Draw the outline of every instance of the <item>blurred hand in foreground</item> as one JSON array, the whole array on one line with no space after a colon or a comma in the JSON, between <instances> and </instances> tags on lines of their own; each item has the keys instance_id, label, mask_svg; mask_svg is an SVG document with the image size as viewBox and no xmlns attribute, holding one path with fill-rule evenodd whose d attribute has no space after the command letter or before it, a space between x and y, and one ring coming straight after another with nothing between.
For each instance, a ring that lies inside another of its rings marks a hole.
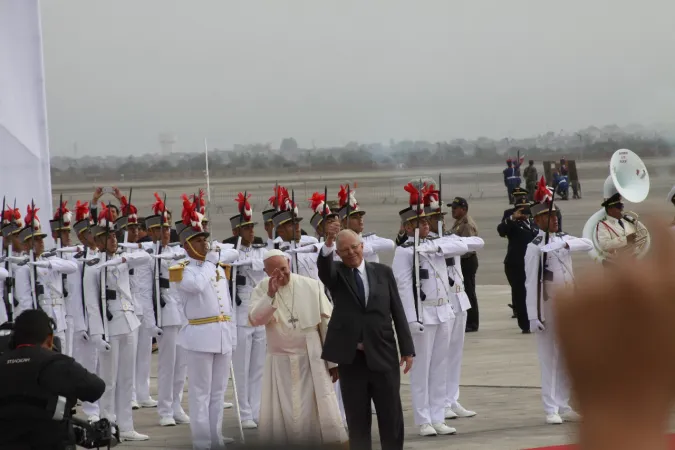
<instances>
[{"instance_id":1,"label":"blurred hand in foreground","mask_svg":"<svg viewBox=\"0 0 675 450\"><path fill-rule=\"evenodd\" d=\"M617 256L611 268L592 270L577 279L576 289L559 292L555 299L555 312L556 328L562 351L583 419L580 432L581 448L594 450L639 448L643 450L666 449L665 433L670 410L675 398L675 235L664 221L652 220L649 227L652 242L650 254L643 260L637 261L628 255ZM630 427L622 426L627 411L633 411Z\"/></svg>"}]
</instances>

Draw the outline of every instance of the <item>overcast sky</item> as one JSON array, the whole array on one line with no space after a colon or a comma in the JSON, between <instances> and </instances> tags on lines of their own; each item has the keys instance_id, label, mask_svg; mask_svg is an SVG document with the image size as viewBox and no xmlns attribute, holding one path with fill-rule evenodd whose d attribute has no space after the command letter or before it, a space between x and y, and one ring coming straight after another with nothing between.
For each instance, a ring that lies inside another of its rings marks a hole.
<instances>
[{"instance_id":1,"label":"overcast sky","mask_svg":"<svg viewBox=\"0 0 675 450\"><path fill-rule=\"evenodd\" d=\"M270 142L277 148L283 137L295 137L301 147L343 145L350 141L373 142L408 139L447 140L457 137L520 137L549 130L576 129L591 125L670 122L675 115L675 3L668 0L417 0L413 1L383 0L41 0L52 155L72 154L73 142L78 142L79 154L136 153L159 151L158 134L166 130L178 136L177 150L200 150L205 136L211 146L228 147L236 143Z\"/></svg>"}]
</instances>

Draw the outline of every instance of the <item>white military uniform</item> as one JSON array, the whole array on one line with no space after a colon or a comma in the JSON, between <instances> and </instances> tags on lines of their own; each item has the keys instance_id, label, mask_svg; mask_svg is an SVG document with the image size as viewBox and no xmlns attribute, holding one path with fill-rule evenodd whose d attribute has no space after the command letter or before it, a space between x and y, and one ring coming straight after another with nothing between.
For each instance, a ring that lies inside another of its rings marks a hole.
<instances>
[{"instance_id":1,"label":"white military uniform","mask_svg":"<svg viewBox=\"0 0 675 450\"><path fill-rule=\"evenodd\" d=\"M83 303L83 285L84 281L83 268L86 273L87 267L83 259L97 258L101 254L95 249L87 248L79 255L74 255L74 260L77 265L77 271L68 277L69 283L69 301L73 323L73 358L87 370L92 373L98 373L99 358L98 356L99 350L89 337L89 322L86 309ZM82 411L88 417L94 416L98 417L100 413L98 401L92 403L88 402L82 402Z\"/></svg>"},{"instance_id":2,"label":"white military uniform","mask_svg":"<svg viewBox=\"0 0 675 450\"><path fill-rule=\"evenodd\" d=\"M104 333L103 322L106 312L101 313L101 288L106 290L107 308L113 318L108 321L109 343L112 350L99 353L100 375L106 383L106 389L99 402L102 418L117 422L120 432L134 432L131 401L132 402L134 356L134 331L141 325L134 311L129 280L129 270L147 263L151 256L145 252L124 253L109 260L124 258L127 262L105 268L107 272L107 286L100 287L101 266L107 260L104 256L96 266L86 266L84 279L85 298L90 330L90 339L98 338Z\"/></svg>"},{"instance_id":3,"label":"white military uniform","mask_svg":"<svg viewBox=\"0 0 675 450\"><path fill-rule=\"evenodd\" d=\"M634 224L625 218L621 219L617 219L607 215L605 218L597 223L595 232L598 245L604 252L611 252L627 246L628 244L627 236L636 232L636 228Z\"/></svg>"},{"instance_id":4,"label":"white military uniform","mask_svg":"<svg viewBox=\"0 0 675 450\"><path fill-rule=\"evenodd\" d=\"M554 325L552 293L557 289L567 286L572 288L574 283L571 252L576 251L589 251L594 247L589 239L572 237L563 232L550 234L549 245L560 246L566 244L569 248L564 247L542 254L546 233L541 229L538 235L528 245L525 256L526 292L527 316L534 320L539 317L545 328L542 332L533 327L536 335L542 382L542 398L548 422L550 416L555 416L572 411L569 405L570 389L563 361L556 343ZM546 272L544 276L544 298L540 300L540 290L539 271L544 259L546 254ZM560 423L559 416L556 422L549 423Z\"/></svg>"},{"instance_id":5,"label":"white military uniform","mask_svg":"<svg viewBox=\"0 0 675 450\"><path fill-rule=\"evenodd\" d=\"M56 323L55 336L59 337L62 344L66 345L65 331L67 327L66 316L66 307L63 292L62 274L74 274L77 270L77 264L71 260L65 260L54 256L48 257L41 256L35 259L41 262L49 262L50 268L34 267L29 264L21 267L17 270L15 295L19 303L15 317L23 311L33 308L33 291L31 283L31 271L36 274L35 283L40 286L43 293L36 299L39 308L49 315Z\"/></svg>"},{"instance_id":6,"label":"white military uniform","mask_svg":"<svg viewBox=\"0 0 675 450\"><path fill-rule=\"evenodd\" d=\"M456 255L445 259L451 284L450 302L455 318L450 329L450 343L447 364L447 381L445 407L446 418L454 418L458 415L466 417L476 415L471 411L466 411L459 403L459 389L464 346L467 315L466 311L472 307L465 291L463 274L461 266L460 255ZM479 237L462 237L452 234L443 236L447 239L453 239L466 243L469 253L484 248L484 241Z\"/></svg>"},{"instance_id":7,"label":"white military uniform","mask_svg":"<svg viewBox=\"0 0 675 450\"><path fill-rule=\"evenodd\" d=\"M4 299L4 282L9 275L9 272L5 268L0 266L0 324L7 322L8 318L4 301L1 299Z\"/></svg>"},{"instance_id":8,"label":"white military uniform","mask_svg":"<svg viewBox=\"0 0 675 450\"><path fill-rule=\"evenodd\" d=\"M250 298L254 288L265 278L263 258L268 246L261 244L254 244L248 247L240 247L238 263L247 263L237 267L237 278L241 279L237 284L236 297L241 303L236 305L237 341L237 346L233 354L233 360L241 418L242 422L251 421L258 423L259 418L262 388L262 380L266 356L266 337L265 326L252 327L248 319L248 313L251 305Z\"/></svg>"},{"instance_id":9,"label":"white military uniform","mask_svg":"<svg viewBox=\"0 0 675 450\"><path fill-rule=\"evenodd\" d=\"M152 297L154 278L154 258L149 258L146 262L135 267L130 275L130 282L134 312L142 325L134 331L134 387L131 401L149 405L154 403L151 398L149 389L150 385L151 358L152 354L152 339L157 333L156 329ZM141 249L132 250L131 253L152 251L154 255L156 244L150 241L141 243Z\"/></svg>"},{"instance_id":10,"label":"white military uniform","mask_svg":"<svg viewBox=\"0 0 675 450\"><path fill-rule=\"evenodd\" d=\"M419 250L430 250L424 253L420 252L420 281L423 310L419 312L419 319L424 325L419 324L416 311L415 286L413 282L414 264L414 248L412 239L397 248L392 265L392 269L397 282L399 293L411 332L416 352L416 361L410 373L413 412L416 425L422 427L431 425L435 427L445 422L445 405L447 374L447 359L450 342L450 331L455 318L451 305L449 280L445 258L463 254L468 251L467 245L459 240L443 238L421 240ZM426 270L429 276L422 276Z\"/></svg>"},{"instance_id":11,"label":"white military uniform","mask_svg":"<svg viewBox=\"0 0 675 450\"><path fill-rule=\"evenodd\" d=\"M177 262L171 259L165 260L160 258L160 289L161 297L165 302L161 310L161 323L163 332L161 336L157 337L158 345L158 369L157 373L158 393L158 412L160 417L172 418L181 416L185 414L181 405L182 396L187 372L187 362L185 349L177 345L178 334L180 330L187 322L183 312L182 296L178 291L177 283L170 283L168 268ZM184 250L178 246L168 246L162 248L162 255L169 255L181 257L186 257ZM161 287L169 284L169 288Z\"/></svg>"},{"instance_id":12,"label":"white military uniform","mask_svg":"<svg viewBox=\"0 0 675 450\"><path fill-rule=\"evenodd\" d=\"M178 345L182 346L187 352L189 387L189 408L191 419L190 425L193 445L194 449L221 448L224 444L222 429L224 402L224 394L228 379L233 349L236 345L236 317L233 313L227 279L224 270L210 262L200 261L188 257L188 264L183 271L182 281L177 284L184 300L184 311L189 323L179 331ZM220 254L234 254L226 260L233 261L239 256L237 250L226 250Z\"/></svg>"},{"instance_id":13,"label":"white military uniform","mask_svg":"<svg viewBox=\"0 0 675 450\"><path fill-rule=\"evenodd\" d=\"M396 247L395 242L389 239L380 237L373 233L360 233L364 247L364 259L369 262L379 263L379 253L386 251L394 251Z\"/></svg>"}]
</instances>

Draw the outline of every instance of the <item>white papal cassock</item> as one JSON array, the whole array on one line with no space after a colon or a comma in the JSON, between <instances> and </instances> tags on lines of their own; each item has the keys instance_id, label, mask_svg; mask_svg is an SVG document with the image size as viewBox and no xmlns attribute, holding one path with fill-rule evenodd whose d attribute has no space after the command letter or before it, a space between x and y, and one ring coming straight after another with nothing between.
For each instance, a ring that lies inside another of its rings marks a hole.
<instances>
[{"instance_id":1,"label":"white papal cassock","mask_svg":"<svg viewBox=\"0 0 675 450\"><path fill-rule=\"evenodd\" d=\"M332 311L332 307L324 292L324 286L318 281L291 273L290 283L280 288L274 298L267 297L269 277L260 282L251 295L250 323L254 326L265 325L268 345L264 373L259 428L262 442L289 443L332 443L347 442L347 437L341 418L328 369L336 366L321 359L323 340Z\"/></svg>"}]
</instances>

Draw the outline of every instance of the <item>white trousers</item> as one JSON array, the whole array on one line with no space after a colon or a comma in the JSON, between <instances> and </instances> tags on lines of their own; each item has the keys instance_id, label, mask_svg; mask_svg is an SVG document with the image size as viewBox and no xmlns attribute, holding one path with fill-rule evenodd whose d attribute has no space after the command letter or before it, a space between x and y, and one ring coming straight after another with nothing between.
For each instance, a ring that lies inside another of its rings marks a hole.
<instances>
[{"instance_id":1,"label":"white trousers","mask_svg":"<svg viewBox=\"0 0 675 450\"><path fill-rule=\"evenodd\" d=\"M436 324L424 324L424 332L412 334L416 355L410 374L413 414L414 412L415 425L445 423L445 404L447 373L447 360L450 335L450 331L454 318L444 323Z\"/></svg>"},{"instance_id":2,"label":"white trousers","mask_svg":"<svg viewBox=\"0 0 675 450\"><path fill-rule=\"evenodd\" d=\"M150 329L143 326L136 328L134 360L134 387L132 397L132 401L147 401L150 397L150 376L152 349L152 334Z\"/></svg>"},{"instance_id":3,"label":"white trousers","mask_svg":"<svg viewBox=\"0 0 675 450\"><path fill-rule=\"evenodd\" d=\"M133 385L133 361L134 353L133 349L134 339L133 332L129 333L110 337L111 350L99 353L101 377L106 382L106 389L100 400L101 418L106 418L116 422L121 432L134 431L131 400Z\"/></svg>"},{"instance_id":4,"label":"white trousers","mask_svg":"<svg viewBox=\"0 0 675 450\"><path fill-rule=\"evenodd\" d=\"M158 371L157 375L158 387L158 412L160 417L171 417L183 411L181 403L187 372L187 361L184 349L176 344L178 333L181 327L179 326L164 326L162 336L158 337Z\"/></svg>"},{"instance_id":5,"label":"white trousers","mask_svg":"<svg viewBox=\"0 0 675 450\"><path fill-rule=\"evenodd\" d=\"M188 364L189 392L188 399L190 418L190 424L193 446L194 450L215 449L225 449L222 432L224 401L224 394L229 375L232 353L224 354L218 354L202 352L186 351Z\"/></svg>"},{"instance_id":6,"label":"white trousers","mask_svg":"<svg viewBox=\"0 0 675 450\"><path fill-rule=\"evenodd\" d=\"M458 403L459 398L461 370L463 355L467 317L466 311L456 313L455 322L451 324L449 348L447 363L447 381L445 407L451 407Z\"/></svg>"},{"instance_id":7,"label":"white trousers","mask_svg":"<svg viewBox=\"0 0 675 450\"><path fill-rule=\"evenodd\" d=\"M72 316L66 316L66 322L67 326L65 332L65 339L63 353L69 356L73 357L73 349L74 327L74 321Z\"/></svg>"},{"instance_id":8,"label":"white trousers","mask_svg":"<svg viewBox=\"0 0 675 450\"><path fill-rule=\"evenodd\" d=\"M544 409L546 414L561 414L570 410L569 402L570 398L570 387L560 350L555 338L555 332L553 328L553 320L546 320L546 329L542 332L535 332L536 336L538 357L540 363L542 390L542 398Z\"/></svg>"},{"instance_id":9,"label":"white trousers","mask_svg":"<svg viewBox=\"0 0 675 450\"><path fill-rule=\"evenodd\" d=\"M233 362L241 420L252 420L257 423L259 418L262 388L262 381L266 355L266 336L265 327L242 327L237 327L237 345L233 353Z\"/></svg>"},{"instance_id":10,"label":"white trousers","mask_svg":"<svg viewBox=\"0 0 675 450\"><path fill-rule=\"evenodd\" d=\"M95 374L100 373L99 368L99 353L97 348L90 340L86 341L80 338L76 338L73 343L73 351L74 359L88 371ZM88 417L94 415L99 416L100 413L98 401L93 403L87 402L82 402L82 412Z\"/></svg>"}]
</instances>

